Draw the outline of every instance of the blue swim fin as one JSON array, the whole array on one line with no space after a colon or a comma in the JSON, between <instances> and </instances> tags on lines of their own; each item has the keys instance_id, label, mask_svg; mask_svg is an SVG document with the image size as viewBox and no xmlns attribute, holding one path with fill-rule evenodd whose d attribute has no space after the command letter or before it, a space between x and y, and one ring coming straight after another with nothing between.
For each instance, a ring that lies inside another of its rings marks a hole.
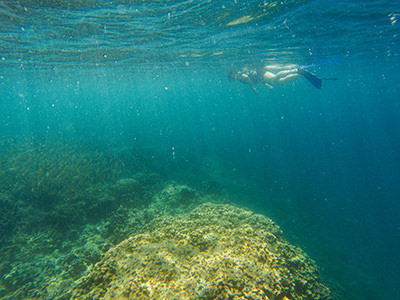
<instances>
[{"instance_id":1,"label":"blue swim fin","mask_svg":"<svg viewBox=\"0 0 400 300\"><path fill-rule=\"evenodd\" d=\"M318 89L321 89L322 85L322 79L313 74L312 73L301 68L298 68L298 74L303 76L306 79Z\"/></svg>"}]
</instances>

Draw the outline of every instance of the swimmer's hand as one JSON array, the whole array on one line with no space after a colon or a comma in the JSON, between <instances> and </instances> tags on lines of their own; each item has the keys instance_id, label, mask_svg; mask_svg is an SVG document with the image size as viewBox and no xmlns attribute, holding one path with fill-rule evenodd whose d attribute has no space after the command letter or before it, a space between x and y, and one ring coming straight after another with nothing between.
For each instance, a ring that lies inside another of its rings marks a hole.
<instances>
[{"instance_id":1,"label":"swimmer's hand","mask_svg":"<svg viewBox=\"0 0 400 300\"><path fill-rule=\"evenodd\" d=\"M273 86L267 83L265 83L265 86L269 88L270 89L274 88L273 87Z\"/></svg>"}]
</instances>

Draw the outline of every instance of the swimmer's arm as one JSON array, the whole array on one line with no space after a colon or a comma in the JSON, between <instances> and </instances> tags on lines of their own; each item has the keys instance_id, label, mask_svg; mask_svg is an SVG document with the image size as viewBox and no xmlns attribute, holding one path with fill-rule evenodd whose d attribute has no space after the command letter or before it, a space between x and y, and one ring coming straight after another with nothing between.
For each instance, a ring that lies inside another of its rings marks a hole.
<instances>
[{"instance_id":1,"label":"swimmer's arm","mask_svg":"<svg viewBox=\"0 0 400 300\"><path fill-rule=\"evenodd\" d=\"M251 79L247 74L241 74L239 78L237 79L240 81L249 85L250 85L251 88L256 95L260 94L259 93L257 89L255 87L252 80Z\"/></svg>"},{"instance_id":2,"label":"swimmer's arm","mask_svg":"<svg viewBox=\"0 0 400 300\"><path fill-rule=\"evenodd\" d=\"M264 83L264 85L270 89L274 88L273 87L272 85L268 83Z\"/></svg>"},{"instance_id":3,"label":"swimmer's arm","mask_svg":"<svg viewBox=\"0 0 400 300\"><path fill-rule=\"evenodd\" d=\"M250 84L250 86L255 94L258 95L259 95L259 93L257 89L255 88L253 84Z\"/></svg>"}]
</instances>

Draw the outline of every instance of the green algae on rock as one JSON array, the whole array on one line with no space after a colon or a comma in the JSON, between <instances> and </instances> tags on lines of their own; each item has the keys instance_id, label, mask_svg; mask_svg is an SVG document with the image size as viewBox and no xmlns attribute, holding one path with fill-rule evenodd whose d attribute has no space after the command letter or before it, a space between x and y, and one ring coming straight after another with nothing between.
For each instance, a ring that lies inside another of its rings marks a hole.
<instances>
[{"instance_id":1,"label":"green algae on rock","mask_svg":"<svg viewBox=\"0 0 400 300\"><path fill-rule=\"evenodd\" d=\"M64 295L65 299L259 299L280 300L331 299L330 290L321 283L317 266L303 251L289 244L283 239L281 229L268 218L234 206L223 204L204 203L185 215L161 216L148 223L146 232L132 236L109 250L88 274L77 281L76 287Z\"/></svg>"}]
</instances>

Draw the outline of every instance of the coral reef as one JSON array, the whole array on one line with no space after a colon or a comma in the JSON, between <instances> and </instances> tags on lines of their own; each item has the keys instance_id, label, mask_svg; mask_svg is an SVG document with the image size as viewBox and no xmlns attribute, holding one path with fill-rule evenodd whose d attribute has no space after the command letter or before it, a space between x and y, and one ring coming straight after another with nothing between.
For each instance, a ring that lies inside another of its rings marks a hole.
<instances>
[{"instance_id":1,"label":"coral reef","mask_svg":"<svg viewBox=\"0 0 400 300\"><path fill-rule=\"evenodd\" d=\"M138 157L127 148L124 152L108 151L101 151L79 144L57 143L35 141L21 143L14 140L0 141L0 177L5 179L0 182L0 190L7 190L14 194L16 198L29 199L33 205L41 207L45 206L49 208L59 200L66 198L73 198L85 193L86 188L93 184L101 184L114 182L122 178L128 178L133 175L139 184L146 186L159 179L159 175L147 173L138 173L143 167Z\"/></svg>"},{"instance_id":2,"label":"coral reef","mask_svg":"<svg viewBox=\"0 0 400 300\"><path fill-rule=\"evenodd\" d=\"M154 192L154 188L160 183L160 175L153 173L140 173L142 172L134 174L128 178L123 178L116 181L110 188L112 194L119 203L123 203L123 205L135 208L140 207L146 205L150 202Z\"/></svg>"},{"instance_id":3,"label":"coral reef","mask_svg":"<svg viewBox=\"0 0 400 300\"><path fill-rule=\"evenodd\" d=\"M5 179L1 181L0 188L11 192L16 200L22 199L32 205L37 207L50 209L65 198L74 197L83 192L91 184L102 182L115 178L117 170L110 168L111 162L109 158L105 157L100 152L90 150L78 145L45 143L21 144L11 141L2 145L0 176Z\"/></svg>"},{"instance_id":4,"label":"coral reef","mask_svg":"<svg viewBox=\"0 0 400 300\"><path fill-rule=\"evenodd\" d=\"M132 236L115 247L111 248L87 275L81 278L75 288L64 295L65 299L241 299L300 300L309 299L330 299L330 290L320 282L318 270L314 262L301 250L287 243L283 238L280 228L266 217L226 204L204 203L187 214L175 216L163 216L155 219L146 226L146 232Z\"/></svg>"},{"instance_id":5,"label":"coral reef","mask_svg":"<svg viewBox=\"0 0 400 300\"><path fill-rule=\"evenodd\" d=\"M211 200L210 195L201 195L195 190L185 185L178 184L174 182L167 182L162 185L158 181L150 181L149 178L158 178L153 174L147 174L140 173L133 177L142 182L141 187L142 191L142 205L140 209L136 207L138 202L135 199L136 188L132 189L133 197L121 202L118 208L114 210L112 214L107 220L104 226L103 236L114 243L118 243L130 236L146 230L146 225L155 218L160 216L187 213L196 206L200 204ZM215 202L220 201L214 197L212 200ZM135 204L132 209L132 203ZM148 184L152 182L153 185ZM124 180L125 182L130 180Z\"/></svg>"},{"instance_id":6,"label":"coral reef","mask_svg":"<svg viewBox=\"0 0 400 300\"><path fill-rule=\"evenodd\" d=\"M0 142L0 246L0 299L243 299L298 300L330 299L329 291L320 281L316 265L305 253L285 241L278 226L266 217L227 204L226 194L217 183L205 183L199 190L171 181L164 181L159 175L149 171L144 165L146 161L128 149L104 152L75 145L33 142L20 144L10 140Z\"/></svg>"},{"instance_id":7,"label":"coral reef","mask_svg":"<svg viewBox=\"0 0 400 300\"><path fill-rule=\"evenodd\" d=\"M19 213L17 208L15 204L9 201L6 193L0 192L0 247L7 242L10 237L14 232L15 228L18 223L20 219Z\"/></svg>"},{"instance_id":8,"label":"coral reef","mask_svg":"<svg viewBox=\"0 0 400 300\"><path fill-rule=\"evenodd\" d=\"M141 173L136 170L136 156L127 150L123 152L102 152L79 145L56 143L46 143L34 141L20 143L13 140L2 140L0 146L0 221L0 299L56 299L56 290L60 292L99 260L101 255L116 241L124 240L130 230L120 232L120 239L106 233L112 226L106 226L119 209L127 210L134 202L149 203L161 187L158 186L159 176L151 173ZM121 199L114 196L114 186L122 176L136 180L138 185L133 198L132 193ZM96 229L88 230L91 226Z\"/></svg>"},{"instance_id":9,"label":"coral reef","mask_svg":"<svg viewBox=\"0 0 400 300\"><path fill-rule=\"evenodd\" d=\"M175 202L165 190L174 191L178 197L181 191L192 190L188 187L183 185L176 186L172 183L161 184L159 176L153 173L143 173L139 172L129 177L128 182L137 182L138 184L124 186L124 197L119 198L115 196L116 188L120 187L121 180L110 183L89 185L78 197L64 199L50 208L41 209L35 206L25 206L26 199L17 200L11 192L0 194L0 231L5 236L1 236L0 267L0 299L59 299L61 294L70 289L74 281L91 269L94 265L109 248L132 235L145 231L147 226L154 218L172 210L171 206ZM195 201L206 201L201 198Z\"/></svg>"},{"instance_id":10,"label":"coral reef","mask_svg":"<svg viewBox=\"0 0 400 300\"><path fill-rule=\"evenodd\" d=\"M71 287L74 280L80 277L97 262L100 260L102 254L112 246L109 242L101 237L99 230L92 226L87 225L81 232L67 236L61 234L55 231L43 232L39 232L35 234L26 234L20 233L14 237L11 245L7 247L3 247L0 256L1 260L0 269L2 276L0 282L4 289L0 291L0 299L57 299L58 294Z\"/></svg>"},{"instance_id":11,"label":"coral reef","mask_svg":"<svg viewBox=\"0 0 400 300\"><path fill-rule=\"evenodd\" d=\"M203 197L201 197L197 191L185 185L182 185L172 182L165 185L165 186L158 194L153 197L153 202L151 205L151 209L160 214L171 215L184 213L189 211L199 204L208 200Z\"/></svg>"}]
</instances>

